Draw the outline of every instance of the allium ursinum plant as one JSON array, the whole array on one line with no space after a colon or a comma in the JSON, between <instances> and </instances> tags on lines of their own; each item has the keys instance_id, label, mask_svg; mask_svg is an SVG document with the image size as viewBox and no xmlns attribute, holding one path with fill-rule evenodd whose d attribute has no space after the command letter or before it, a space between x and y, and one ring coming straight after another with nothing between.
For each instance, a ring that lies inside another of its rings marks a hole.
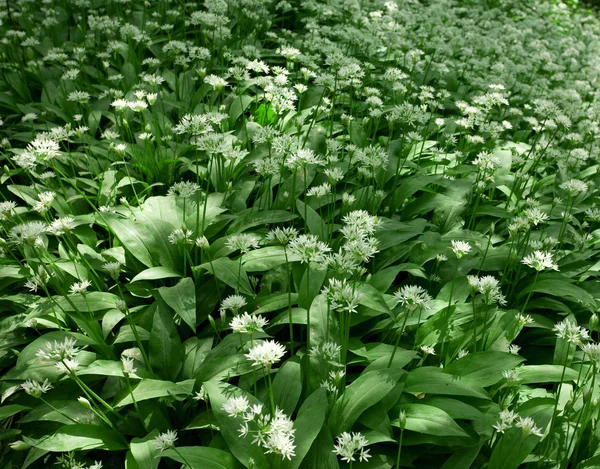
<instances>
[{"instance_id":1,"label":"allium ursinum plant","mask_svg":"<svg viewBox=\"0 0 600 469\"><path fill-rule=\"evenodd\" d=\"M11 0L0 5L0 332L2 450L0 467L71 468L244 467L258 469L353 466L581 469L598 465L600 380L598 308L600 209L598 204L600 19L574 1L444 0L429 2L327 0L295 2L222 0L141 2L129 0Z\"/></svg>"}]
</instances>

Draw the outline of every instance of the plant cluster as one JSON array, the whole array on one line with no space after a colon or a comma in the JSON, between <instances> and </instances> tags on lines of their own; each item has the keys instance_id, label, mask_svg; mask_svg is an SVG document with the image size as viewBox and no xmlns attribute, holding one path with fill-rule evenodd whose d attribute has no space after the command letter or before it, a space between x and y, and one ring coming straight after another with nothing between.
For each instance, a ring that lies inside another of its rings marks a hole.
<instances>
[{"instance_id":1,"label":"plant cluster","mask_svg":"<svg viewBox=\"0 0 600 469\"><path fill-rule=\"evenodd\" d=\"M300 0L154 0L9 0L0 7L0 468L252 469L399 468L563 469L600 467L599 384L600 226L600 20L574 2L498 0Z\"/></svg>"}]
</instances>

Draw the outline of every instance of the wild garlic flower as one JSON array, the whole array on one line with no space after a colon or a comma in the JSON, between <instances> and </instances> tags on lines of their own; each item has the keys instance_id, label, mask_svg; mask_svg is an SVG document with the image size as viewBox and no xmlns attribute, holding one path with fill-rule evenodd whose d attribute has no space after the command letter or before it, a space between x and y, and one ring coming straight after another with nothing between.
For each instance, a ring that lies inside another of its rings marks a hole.
<instances>
[{"instance_id":1,"label":"wild garlic flower","mask_svg":"<svg viewBox=\"0 0 600 469\"><path fill-rule=\"evenodd\" d=\"M309 352L309 356L313 358L317 358L329 363L330 362L336 365L339 364L340 358L341 346L340 346L333 342L322 342L316 346L312 346Z\"/></svg>"},{"instance_id":2,"label":"wild garlic flower","mask_svg":"<svg viewBox=\"0 0 600 469\"><path fill-rule=\"evenodd\" d=\"M419 286L415 285L407 285L402 287L393 294L398 303L400 304L410 311L414 311L418 308L422 308L427 311L431 306L432 297L428 294L426 290Z\"/></svg>"},{"instance_id":3,"label":"wild garlic flower","mask_svg":"<svg viewBox=\"0 0 600 469\"><path fill-rule=\"evenodd\" d=\"M79 367L79 361L76 359L65 359L61 361L56 363L56 367L59 372L66 373L68 374L75 373Z\"/></svg>"},{"instance_id":4,"label":"wild garlic flower","mask_svg":"<svg viewBox=\"0 0 600 469\"><path fill-rule=\"evenodd\" d=\"M233 332L242 333L252 334L258 332L263 332L264 327L268 324L268 320L259 315L251 315L246 312L241 315L235 316L230 323L230 326Z\"/></svg>"},{"instance_id":5,"label":"wild garlic flower","mask_svg":"<svg viewBox=\"0 0 600 469\"><path fill-rule=\"evenodd\" d=\"M324 165L325 161L319 156L315 154L312 150L308 149L299 149L289 157L288 157L284 164L293 171L297 171L302 168L306 168L311 165Z\"/></svg>"},{"instance_id":6,"label":"wild garlic flower","mask_svg":"<svg viewBox=\"0 0 600 469\"><path fill-rule=\"evenodd\" d=\"M60 236L66 232L67 233L71 231L75 226L74 218L68 216L64 216L66 217L61 217L54 220L48 225L47 229L48 233L50 233L56 236Z\"/></svg>"},{"instance_id":7,"label":"wild garlic flower","mask_svg":"<svg viewBox=\"0 0 600 469\"><path fill-rule=\"evenodd\" d=\"M508 350L509 353L516 355L518 355L521 348L521 347L515 344L510 344Z\"/></svg>"},{"instance_id":8,"label":"wild garlic flower","mask_svg":"<svg viewBox=\"0 0 600 469\"><path fill-rule=\"evenodd\" d=\"M220 308L220 314L225 316L226 311L230 310L235 315L237 315L240 309L244 308L247 304L246 300L243 296L239 295L230 295L224 299L221 303Z\"/></svg>"},{"instance_id":9,"label":"wild garlic flower","mask_svg":"<svg viewBox=\"0 0 600 469\"><path fill-rule=\"evenodd\" d=\"M55 192L49 191L38 194L38 200L34 203L32 209L42 214L48 211L52 204L56 196Z\"/></svg>"},{"instance_id":10,"label":"wild garlic flower","mask_svg":"<svg viewBox=\"0 0 600 469\"><path fill-rule=\"evenodd\" d=\"M158 435L154 440L155 445L157 449L161 452L171 448L175 448L175 442L177 439L177 432L173 430L169 430L164 433Z\"/></svg>"},{"instance_id":11,"label":"wild garlic flower","mask_svg":"<svg viewBox=\"0 0 600 469\"><path fill-rule=\"evenodd\" d=\"M91 286L92 284L91 282L87 280L82 280L84 281L74 283L70 288L69 290L71 294L84 294L87 292L87 288Z\"/></svg>"},{"instance_id":12,"label":"wild garlic flower","mask_svg":"<svg viewBox=\"0 0 600 469\"><path fill-rule=\"evenodd\" d=\"M227 413L229 417L239 417L245 414L250 407L250 405L247 398L243 396L237 397L228 398L226 402L223 404L222 409Z\"/></svg>"},{"instance_id":13,"label":"wild garlic flower","mask_svg":"<svg viewBox=\"0 0 600 469\"><path fill-rule=\"evenodd\" d=\"M265 454L273 453L279 455L282 459L286 459L290 460L295 454L295 430L293 426L293 421L279 408L275 408L275 415L263 414L263 405L249 406L243 416L244 421L240 427L240 436L244 438L250 434L253 435L252 443L265 449Z\"/></svg>"},{"instance_id":14,"label":"wild garlic flower","mask_svg":"<svg viewBox=\"0 0 600 469\"><path fill-rule=\"evenodd\" d=\"M458 240L452 240L451 243L452 247L451 248L452 250L455 254L458 259L462 258L465 255L470 252L472 248L470 244L467 242L462 241Z\"/></svg>"},{"instance_id":15,"label":"wild garlic flower","mask_svg":"<svg viewBox=\"0 0 600 469\"><path fill-rule=\"evenodd\" d=\"M205 250L210 248L210 244L208 240L205 236L200 236L202 237L197 237L194 241L195 246L202 250Z\"/></svg>"},{"instance_id":16,"label":"wild garlic flower","mask_svg":"<svg viewBox=\"0 0 600 469\"><path fill-rule=\"evenodd\" d=\"M596 343L590 343L586 344L579 344L585 356L586 354L590 361L596 365L596 367L600 366L600 344Z\"/></svg>"},{"instance_id":17,"label":"wild garlic flower","mask_svg":"<svg viewBox=\"0 0 600 469\"><path fill-rule=\"evenodd\" d=\"M565 339L569 342L579 345L584 341L589 340L589 331L583 327L577 326L577 324L566 319L563 321L555 324L552 330L556 332L557 337L561 339Z\"/></svg>"},{"instance_id":18,"label":"wild garlic flower","mask_svg":"<svg viewBox=\"0 0 600 469\"><path fill-rule=\"evenodd\" d=\"M551 253L537 250L522 259L522 263L538 271L538 272L547 269L559 270L557 264L553 261Z\"/></svg>"},{"instance_id":19,"label":"wild garlic flower","mask_svg":"<svg viewBox=\"0 0 600 469\"><path fill-rule=\"evenodd\" d=\"M293 227L285 227L281 228L277 227L268 232L264 239L269 243L276 243L282 245L286 245L298 236L298 230Z\"/></svg>"},{"instance_id":20,"label":"wild garlic flower","mask_svg":"<svg viewBox=\"0 0 600 469\"><path fill-rule=\"evenodd\" d=\"M21 386L24 391L28 394L36 398L40 398L43 394L47 392L54 387L51 384L47 378L42 382L32 380L28 380L24 382Z\"/></svg>"},{"instance_id":21,"label":"wild garlic flower","mask_svg":"<svg viewBox=\"0 0 600 469\"><path fill-rule=\"evenodd\" d=\"M168 239L169 243L174 244L194 244L194 240L192 239L193 231L187 229L177 228L168 235Z\"/></svg>"},{"instance_id":22,"label":"wild garlic flower","mask_svg":"<svg viewBox=\"0 0 600 469\"><path fill-rule=\"evenodd\" d=\"M334 278L329 278L329 285L323 288L322 292L326 297L331 307L335 311L346 311L350 313L356 313L362 295L351 286L348 283L346 279L339 280Z\"/></svg>"},{"instance_id":23,"label":"wild garlic flower","mask_svg":"<svg viewBox=\"0 0 600 469\"><path fill-rule=\"evenodd\" d=\"M4 221L7 220L13 216L13 212L17 205L15 202L11 201L7 201L3 202L0 202L0 221Z\"/></svg>"},{"instance_id":24,"label":"wild garlic flower","mask_svg":"<svg viewBox=\"0 0 600 469\"><path fill-rule=\"evenodd\" d=\"M510 384L514 383L520 380L519 374L519 370L517 369L514 369L510 370L504 370L502 373L503 378Z\"/></svg>"},{"instance_id":25,"label":"wild garlic flower","mask_svg":"<svg viewBox=\"0 0 600 469\"><path fill-rule=\"evenodd\" d=\"M342 220L345 225L339 230L347 240L363 239L372 236L381 225L380 219L376 216L372 216L365 210L355 210L344 216Z\"/></svg>"},{"instance_id":26,"label":"wild garlic flower","mask_svg":"<svg viewBox=\"0 0 600 469\"><path fill-rule=\"evenodd\" d=\"M196 192L200 190L200 186L195 183L187 181L182 181L173 184L168 191L168 195L173 196L179 196L185 198L190 198L194 196Z\"/></svg>"},{"instance_id":27,"label":"wild garlic flower","mask_svg":"<svg viewBox=\"0 0 600 469\"><path fill-rule=\"evenodd\" d=\"M241 234L233 235L229 237L226 243L227 247L235 251L239 250L243 255L253 249L258 249L260 246L260 240L256 235L243 233Z\"/></svg>"},{"instance_id":28,"label":"wild garlic flower","mask_svg":"<svg viewBox=\"0 0 600 469\"><path fill-rule=\"evenodd\" d=\"M499 415L499 421L492 427L499 433L503 433L509 429L513 426L513 422L519 417L517 413L508 409L504 409L506 410L501 411Z\"/></svg>"},{"instance_id":29,"label":"wild garlic flower","mask_svg":"<svg viewBox=\"0 0 600 469\"><path fill-rule=\"evenodd\" d=\"M498 280L491 276L484 276L480 277L476 276L467 276L469 286L473 292L478 292L483 296L483 300L485 304L489 305L493 304L506 305L506 301L504 296L501 292Z\"/></svg>"},{"instance_id":30,"label":"wild garlic flower","mask_svg":"<svg viewBox=\"0 0 600 469\"><path fill-rule=\"evenodd\" d=\"M566 191L569 196L573 197L585 192L588 190L588 184L582 181L575 179L571 179L558 186L562 189Z\"/></svg>"},{"instance_id":31,"label":"wild garlic flower","mask_svg":"<svg viewBox=\"0 0 600 469\"><path fill-rule=\"evenodd\" d=\"M204 385L201 385L200 390L194 393L196 394L193 397L194 400L199 401L209 402L209 395Z\"/></svg>"},{"instance_id":32,"label":"wild garlic flower","mask_svg":"<svg viewBox=\"0 0 600 469\"><path fill-rule=\"evenodd\" d=\"M8 233L9 239L18 244L26 244L40 248L44 247L44 242L41 236L48 231L48 226L46 223L39 221L30 221L19 225L13 226Z\"/></svg>"},{"instance_id":33,"label":"wild garlic flower","mask_svg":"<svg viewBox=\"0 0 600 469\"><path fill-rule=\"evenodd\" d=\"M429 355L436 355L436 353L434 347L426 345L421 345L420 348L423 354L423 356L424 358L428 356Z\"/></svg>"},{"instance_id":34,"label":"wild garlic flower","mask_svg":"<svg viewBox=\"0 0 600 469\"><path fill-rule=\"evenodd\" d=\"M327 253L331 251L327 244L319 240L317 236L309 234L302 234L289 241L288 248L291 253L299 257L301 263L313 263L323 265L327 259Z\"/></svg>"},{"instance_id":35,"label":"wild garlic flower","mask_svg":"<svg viewBox=\"0 0 600 469\"><path fill-rule=\"evenodd\" d=\"M516 320L519 328L520 327L521 328L528 324L530 324L534 322L533 318L529 315L524 315L519 313L518 315L517 313Z\"/></svg>"},{"instance_id":36,"label":"wild garlic flower","mask_svg":"<svg viewBox=\"0 0 600 469\"><path fill-rule=\"evenodd\" d=\"M123 372L126 376L130 376L135 374L136 372L135 361L133 358L121 355L122 370Z\"/></svg>"},{"instance_id":37,"label":"wild garlic flower","mask_svg":"<svg viewBox=\"0 0 600 469\"><path fill-rule=\"evenodd\" d=\"M348 462L355 461L355 456L358 452L358 459L362 462L366 462L372 456L368 454L370 450L365 450L365 448L368 444L368 440L359 432L348 433L350 432L344 432L337 437L333 452L340 456L342 460Z\"/></svg>"},{"instance_id":38,"label":"wild garlic flower","mask_svg":"<svg viewBox=\"0 0 600 469\"><path fill-rule=\"evenodd\" d=\"M541 430L535 426L535 421L530 417L524 418L520 416L518 421L514 426L522 429L522 433L525 438L531 435L534 435L540 437L544 436Z\"/></svg>"},{"instance_id":39,"label":"wild garlic flower","mask_svg":"<svg viewBox=\"0 0 600 469\"><path fill-rule=\"evenodd\" d=\"M540 223L547 221L549 219L549 215L537 208L531 208L524 210L525 215L530 223L536 226Z\"/></svg>"},{"instance_id":40,"label":"wild garlic flower","mask_svg":"<svg viewBox=\"0 0 600 469\"><path fill-rule=\"evenodd\" d=\"M109 262L102 265L102 269L106 271L113 280L117 281L120 274L120 273L122 265L120 262Z\"/></svg>"},{"instance_id":41,"label":"wild garlic flower","mask_svg":"<svg viewBox=\"0 0 600 469\"><path fill-rule=\"evenodd\" d=\"M469 351L465 350L466 349L462 349L458 352L456 360L457 359L458 360L462 358L463 358L469 354Z\"/></svg>"},{"instance_id":42,"label":"wild garlic flower","mask_svg":"<svg viewBox=\"0 0 600 469\"><path fill-rule=\"evenodd\" d=\"M75 347L76 340L69 337L67 337L61 342L56 341L52 342L46 342L46 344L36 352L36 356L42 360L55 361L60 361L69 359L73 359L80 350L79 348Z\"/></svg>"},{"instance_id":43,"label":"wild garlic flower","mask_svg":"<svg viewBox=\"0 0 600 469\"><path fill-rule=\"evenodd\" d=\"M270 341L265 341L253 346L245 356L248 360L252 361L253 366L261 366L265 368L270 369L272 365L280 361L285 353L285 347L277 342L272 340Z\"/></svg>"}]
</instances>

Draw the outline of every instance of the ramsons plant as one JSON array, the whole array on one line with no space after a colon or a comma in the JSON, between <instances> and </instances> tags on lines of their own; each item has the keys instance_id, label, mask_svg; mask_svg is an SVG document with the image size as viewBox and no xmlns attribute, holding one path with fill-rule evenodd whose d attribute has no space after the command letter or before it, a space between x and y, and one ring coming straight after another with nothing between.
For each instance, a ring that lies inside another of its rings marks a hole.
<instances>
[{"instance_id":1,"label":"ramsons plant","mask_svg":"<svg viewBox=\"0 0 600 469\"><path fill-rule=\"evenodd\" d=\"M427 467L449 469L582 469L600 467L599 342L600 269L599 128L600 19L574 2L363 0L244 1L8 0L0 6L0 456L0 468L82 468L303 469Z\"/></svg>"}]
</instances>

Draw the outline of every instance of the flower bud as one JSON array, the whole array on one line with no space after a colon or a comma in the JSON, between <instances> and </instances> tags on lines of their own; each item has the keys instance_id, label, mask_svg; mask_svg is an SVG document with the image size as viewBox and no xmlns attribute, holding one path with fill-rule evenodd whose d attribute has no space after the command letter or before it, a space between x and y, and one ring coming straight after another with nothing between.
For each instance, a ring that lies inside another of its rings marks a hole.
<instances>
[{"instance_id":1,"label":"flower bud","mask_svg":"<svg viewBox=\"0 0 600 469\"><path fill-rule=\"evenodd\" d=\"M404 430L406 426L406 412L404 411L400 411L399 414L399 426L401 430Z\"/></svg>"},{"instance_id":2,"label":"flower bud","mask_svg":"<svg viewBox=\"0 0 600 469\"><path fill-rule=\"evenodd\" d=\"M89 409L93 408L92 407L90 401L84 397L79 397L78 400L79 403L85 407Z\"/></svg>"},{"instance_id":3,"label":"flower bud","mask_svg":"<svg viewBox=\"0 0 600 469\"><path fill-rule=\"evenodd\" d=\"M13 442L9 445L13 450L18 451L23 451L27 450L31 448L31 445L21 440L16 440L18 441Z\"/></svg>"}]
</instances>

